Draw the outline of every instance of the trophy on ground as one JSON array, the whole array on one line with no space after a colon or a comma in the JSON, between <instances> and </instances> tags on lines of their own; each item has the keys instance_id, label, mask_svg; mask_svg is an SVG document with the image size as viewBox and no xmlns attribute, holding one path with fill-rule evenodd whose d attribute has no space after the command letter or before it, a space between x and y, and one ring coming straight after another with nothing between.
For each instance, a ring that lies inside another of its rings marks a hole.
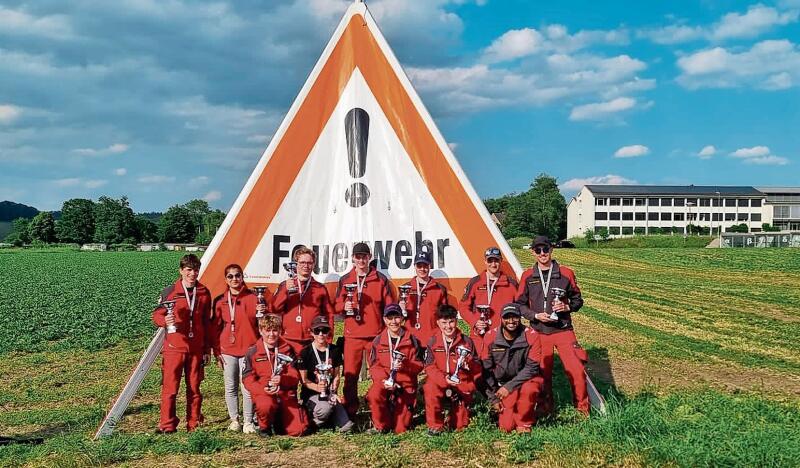
<instances>
[{"instance_id":1,"label":"trophy on ground","mask_svg":"<svg viewBox=\"0 0 800 468\"><path fill-rule=\"evenodd\" d=\"M406 284L407 285L402 285L398 287L400 301L405 304L410 296L411 286ZM407 318L407 312L405 307L403 307L402 312L404 319Z\"/></svg>"},{"instance_id":2,"label":"trophy on ground","mask_svg":"<svg viewBox=\"0 0 800 468\"><path fill-rule=\"evenodd\" d=\"M293 362L293 358L289 356L284 354L276 353L275 365L273 367L272 377L280 375L286 366L287 366ZM270 391L275 391L276 387L269 383L268 387Z\"/></svg>"},{"instance_id":3,"label":"trophy on ground","mask_svg":"<svg viewBox=\"0 0 800 468\"><path fill-rule=\"evenodd\" d=\"M255 291L257 295L257 304L260 305L265 304L265 298L264 294L267 288L264 286L254 286L253 288ZM256 315L256 318L260 318L264 316L263 312L258 311Z\"/></svg>"},{"instance_id":4,"label":"trophy on ground","mask_svg":"<svg viewBox=\"0 0 800 468\"><path fill-rule=\"evenodd\" d=\"M298 290L296 285L297 271L297 262L291 261L283 264L283 268L287 271L289 280L294 280L295 285L287 288L287 292L291 294L296 293Z\"/></svg>"},{"instance_id":5,"label":"trophy on ground","mask_svg":"<svg viewBox=\"0 0 800 468\"><path fill-rule=\"evenodd\" d=\"M355 316L356 321L361 321L360 309L358 303L355 299L355 295L358 285L355 283L349 283L344 285L346 293L347 300L353 304L353 308L346 312L346 316Z\"/></svg>"},{"instance_id":6,"label":"trophy on ground","mask_svg":"<svg viewBox=\"0 0 800 468\"><path fill-rule=\"evenodd\" d=\"M387 386L394 387L397 373L402 362L406 358L405 354L399 351L393 350L391 358L392 358L390 370L389 377L382 382Z\"/></svg>"},{"instance_id":7,"label":"trophy on ground","mask_svg":"<svg viewBox=\"0 0 800 468\"><path fill-rule=\"evenodd\" d=\"M174 307L177 301L175 300L171 300L167 301L161 301L158 305L167 309L166 315L174 318ZM166 332L170 334L178 332L175 324L171 325L166 326Z\"/></svg>"},{"instance_id":8,"label":"trophy on ground","mask_svg":"<svg viewBox=\"0 0 800 468\"><path fill-rule=\"evenodd\" d=\"M492 326L491 320L487 317L489 317L490 307L489 305L476 305L476 309L478 310L480 320L486 322L488 326ZM486 328L480 331L480 335L484 335L486 332Z\"/></svg>"},{"instance_id":9,"label":"trophy on ground","mask_svg":"<svg viewBox=\"0 0 800 468\"><path fill-rule=\"evenodd\" d=\"M471 354L471 350L468 348L460 345L456 349L456 353L458 357L456 364L455 370L452 374L447 376L447 380L452 383L457 384L461 383L460 377L459 379L458 374L464 363L467 357Z\"/></svg>"},{"instance_id":10,"label":"trophy on ground","mask_svg":"<svg viewBox=\"0 0 800 468\"><path fill-rule=\"evenodd\" d=\"M315 368L317 373L318 379L319 384L322 385L322 390L319 395L319 400L328 400L329 395L328 390L331 383L331 373L333 366L327 363L317 364Z\"/></svg>"},{"instance_id":11,"label":"trophy on ground","mask_svg":"<svg viewBox=\"0 0 800 468\"><path fill-rule=\"evenodd\" d=\"M564 297L565 299L567 294L566 290L561 288L554 287L550 289L553 297L553 301L559 301L564 302ZM550 320L558 320L559 318L557 312L553 311L550 316Z\"/></svg>"}]
</instances>

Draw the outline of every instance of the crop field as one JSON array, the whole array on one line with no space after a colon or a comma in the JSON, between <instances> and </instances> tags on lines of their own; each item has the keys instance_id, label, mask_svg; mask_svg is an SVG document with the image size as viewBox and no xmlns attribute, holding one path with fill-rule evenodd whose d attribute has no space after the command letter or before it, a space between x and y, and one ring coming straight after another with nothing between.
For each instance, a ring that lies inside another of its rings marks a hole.
<instances>
[{"instance_id":1,"label":"crop field","mask_svg":"<svg viewBox=\"0 0 800 468\"><path fill-rule=\"evenodd\" d=\"M79 252L67 250L0 250L0 436L16 439L16 443L0 445L0 466L85 466L108 465L220 466L241 465L284 466L505 466L519 464L571 466L602 465L651 466L796 466L800 452L800 249L680 249L577 249L557 251L556 257L575 270L587 304L575 317L578 337L590 354L589 374L609 401L609 415L582 420L570 407L569 387L557 368L558 415L541 423L530 435L505 435L496 430L484 406L479 404L471 426L464 432L428 438L422 426L402 436L339 435L328 431L298 439L275 437L262 439L227 432L221 372L209 366L203 386L206 423L198 432L161 436L153 434L158 418L159 372L153 368L114 436L96 443L90 438L151 337L150 311L162 287L174 280L180 252ZM533 262L528 252L516 251L524 266ZM359 423L366 428L369 414L361 413Z\"/></svg>"}]
</instances>

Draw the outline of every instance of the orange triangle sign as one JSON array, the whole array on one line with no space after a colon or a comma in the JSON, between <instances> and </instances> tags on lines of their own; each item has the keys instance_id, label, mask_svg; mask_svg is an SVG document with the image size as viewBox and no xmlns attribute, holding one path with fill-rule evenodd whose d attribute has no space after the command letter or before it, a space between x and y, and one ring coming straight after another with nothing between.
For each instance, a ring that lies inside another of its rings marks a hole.
<instances>
[{"instance_id":1,"label":"orange triangle sign","mask_svg":"<svg viewBox=\"0 0 800 468\"><path fill-rule=\"evenodd\" d=\"M232 262L243 265L248 283L275 285L287 278L283 266L296 245L303 244L317 251L316 278L332 286L349 268L352 244L363 240L371 246L378 268L396 283L414 277L413 255L427 248L433 255L432 276L442 279L452 292L459 294L469 279L483 270L485 248L498 245L505 257L505 271L518 277L522 269L428 113L365 5L358 1L349 7L322 55L203 257L202 281L217 294L224 289L224 267Z\"/></svg>"}]
</instances>

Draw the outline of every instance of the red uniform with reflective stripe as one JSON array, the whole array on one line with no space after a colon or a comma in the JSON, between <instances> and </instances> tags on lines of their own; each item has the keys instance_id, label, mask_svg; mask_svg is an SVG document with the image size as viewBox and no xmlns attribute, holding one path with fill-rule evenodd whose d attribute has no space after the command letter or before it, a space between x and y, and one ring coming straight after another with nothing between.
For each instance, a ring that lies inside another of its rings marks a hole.
<instances>
[{"instance_id":1,"label":"red uniform with reflective stripe","mask_svg":"<svg viewBox=\"0 0 800 468\"><path fill-rule=\"evenodd\" d=\"M491 300L489 302L487 277L486 270L480 275L473 277L467 285L458 307L461 317L471 325L470 336L476 343L476 347L480 348L480 342L483 338L474 327L480 316L477 306L482 305L489 305L490 309L488 313L489 325L486 329L486 333L492 328L500 325L500 312L503 306L514 301L516 297L518 285L516 280L501 272L494 286Z\"/></svg>"},{"instance_id":2,"label":"red uniform with reflective stripe","mask_svg":"<svg viewBox=\"0 0 800 468\"><path fill-rule=\"evenodd\" d=\"M330 325L333 326L333 310L327 290L324 285L312 277L302 285L304 292L301 299L300 289L294 293L289 293L284 282L281 283L272 299L271 308L272 313L281 315L283 320L283 336L297 353L306 345L313 340L310 330L311 323L316 316L324 316ZM298 313L301 318L300 323L296 320Z\"/></svg>"},{"instance_id":3,"label":"red uniform with reflective stripe","mask_svg":"<svg viewBox=\"0 0 800 468\"><path fill-rule=\"evenodd\" d=\"M212 344L215 355L225 354L230 356L243 357L251 346L258 340L259 336L256 317L257 295L245 286L238 295L232 295L230 298L234 308L233 331L231 331L231 318L227 292L218 296L214 299L213 320L216 330ZM268 306L272 295L269 291L265 291L265 300ZM231 344L231 335L234 339ZM269 313L269 308L265 313Z\"/></svg>"},{"instance_id":4,"label":"red uniform with reflective stripe","mask_svg":"<svg viewBox=\"0 0 800 468\"><path fill-rule=\"evenodd\" d=\"M427 345L425 357L425 370L427 374L427 380L424 385L424 396L426 408L426 423L430 429L441 430L444 425L444 417L443 412L446 406L451 408L450 427L457 430L467 427L469 423L469 409L473 400L472 395L476 388L476 382L480 377L482 371L481 364L478 358L478 353L472 340L456 330L453 341L448 351L441 332L433 334ZM458 359L457 350L459 346L467 347L471 352L465 359L461 368L457 374L461 382L454 386L449 384L447 380L448 374L454 373ZM447 396L448 388L453 392L452 396Z\"/></svg>"},{"instance_id":5,"label":"red uniform with reflective stripe","mask_svg":"<svg viewBox=\"0 0 800 468\"><path fill-rule=\"evenodd\" d=\"M358 310L354 313L361 316L361 321L356 320L356 316L345 316L345 305L347 298L346 284L357 283L357 274L354 268L342 277L338 283L335 300L335 314L344 316L344 337L367 338L372 339L382 331L384 326L382 316L384 307L394 301L387 277L375 269L370 269L366 276L361 294L355 293L353 300L358 306Z\"/></svg>"},{"instance_id":6,"label":"red uniform with reflective stripe","mask_svg":"<svg viewBox=\"0 0 800 468\"><path fill-rule=\"evenodd\" d=\"M429 277L428 281L420 291L421 299L417 289L417 279L415 278L404 284L412 287L406 303L407 318L406 327L425 344L435 331L436 333L439 329L436 323L436 312L440 305L448 303L448 296L446 287L434 278ZM417 306L419 298L419 320L420 328L416 329L417 319Z\"/></svg>"}]
</instances>

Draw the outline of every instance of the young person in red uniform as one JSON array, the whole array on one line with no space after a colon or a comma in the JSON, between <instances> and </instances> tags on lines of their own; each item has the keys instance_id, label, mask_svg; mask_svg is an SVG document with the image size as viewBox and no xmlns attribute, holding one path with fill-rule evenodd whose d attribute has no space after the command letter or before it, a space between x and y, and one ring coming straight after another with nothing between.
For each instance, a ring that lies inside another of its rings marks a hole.
<instances>
[{"instance_id":1,"label":"young person in red uniform","mask_svg":"<svg viewBox=\"0 0 800 468\"><path fill-rule=\"evenodd\" d=\"M310 326L316 316L324 316L332 326L333 320L333 309L327 289L323 284L315 280L312 274L316 259L315 251L306 247L300 247L295 250L293 258L297 263L297 277L288 279L280 284L272 299L271 308L272 313L282 316L284 332L283 337L292 348L297 356L312 340Z\"/></svg>"},{"instance_id":2,"label":"young person in red uniform","mask_svg":"<svg viewBox=\"0 0 800 468\"><path fill-rule=\"evenodd\" d=\"M343 364L342 348L331 343L333 334L332 329L328 323L323 317L319 316L312 321L311 329L315 340L302 350L298 360L297 367L300 373L302 386L301 399L304 403L312 420L317 428L331 425L337 428L338 432L346 433L352 431L354 425L340 401L338 395L341 374L340 370ZM319 366L330 366L327 373L328 377L327 381L320 378L320 371Z\"/></svg>"},{"instance_id":3,"label":"young person in red uniform","mask_svg":"<svg viewBox=\"0 0 800 468\"><path fill-rule=\"evenodd\" d=\"M485 252L485 258L486 270L479 275L472 278L467 285L463 296L459 304L459 311L463 319L471 325L470 336L479 350L481 348L484 335L492 328L496 328L499 324L500 311L504 305L515 300L518 287L516 280L501 271L502 255L500 249L496 247L490 247ZM479 306L489 306L485 319L481 319Z\"/></svg>"},{"instance_id":4,"label":"young person in red uniform","mask_svg":"<svg viewBox=\"0 0 800 468\"><path fill-rule=\"evenodd\" d=\"M407 319L407 328L424 344L438 329L436 322L436 312L441 305L448 303L448 296L446 287L430 275L432 260L431 254L426 251L420 251L415 257L415 264L416 276L403 286L410 286L410 293L407 300L400 301L400 306L406 311Z\"/></svg>"},{"instance_id":5,"label":"young person in red uniform","mask_svg":"<svg viewBox=\"0 0 800 468\"><path fill-rule=\"evenodd\" d=\"M541 344L536 333L521 324L521 313L519 304L509 303L501 309L501 325L491 330L485 335L481 352L481 359L484 372L485 391L488 400L499 415L499 428L504 431L530 432L531 428L535 423L535 412L537 396L543 379L539 375L539 364L541 357Z\"/></svg>"},{"instance_id":6,"label":"young person in red uniform","mask_svg":"<svg viewBox=\"0 0 800 468\"><path fill-rule=\"evenodd\" d=\"M345 407L351 419L355 417L359 404L357 389L359 376L365 353L369 350L372 342L383 330L382 314L385 307L394 301L389 281L384 274L369 266L372 258L369 246L365 243L358 243L353 246L352 256L353 268L339 280L334 307L337 315L344 315L344 392L343 390ZM349 297L346 285L355 285L353 296Z\"/></svg>"},{"instance_id":7,"label":"young person in red uniform","mask_svg":"<svg viewBox=\"0 0 800 468\"><path fill-rule=\"evenodd\" d=\"M167 331L162 351L162 382L159 433L171 433L176 431L179 420L176 414L176 399L182 375L185 379L186 389L186 418L187 430L192 431L202 422L200 385L204 377L204 367L208 362L211 349L213 329L211 322L211 298L208 289L197 280L201 263L197 256L190 254L182 257L179 267L180 278L172 285L163 290L160 297L160 302L175 301L172 314L167 314L166 306L158 306L152 314L152 321L159 327L165 327Z\"/></svg>"},{"instance_id":8,"label":"young person in red uniform","mask_svg":"<svg viewBox=\"0 0 800 468\"><path fill-rule=\"evenodd\" d=\"M257 321L261 338L248 351L245 358L245 369L243 373L243 380L252 397L258 419L259 435L267 435L271 426L277 432L284 432L291 436L300 436L306 431L307 423L305 411L300 407L297 397L297 389L301 378L293 362L284 366L279 374L273 375L282 354L295 360L296 356L290 345L281 337L282 332L281 317L276 315L267 315ZM278 419L281 424L275 424Z\"/></svg>"},{"instance_id":9,"label":"young person in red uniform","mask_svg":"<svg viewBox=\"0 0 800 468\"><path fill-rule=\"evenodd\" d=\"M253 404L250 394L241 382L241 374L244 369L244 358L249 348L255 344L259 337L257 319L268 312L266 304L258 304L256 294L249 289L243 280L243 268L237 264L231 264L224 269L227 287L225 293L216 297L213 302L213 317L215 328L213 348L219 367L223 370L226 404L231 422L228 429L232 431L241 430L245 433L256 433L256 428L253 422ZM238 407L240 384L242 396L243 423L240 423ZM267 300L271 294L265 290Z\"/></svg>"},{"instance_id":10,"label":"young person in red uniform","mask_svg":"<svg viewBox=\"0 0 800 468\"><path fill-rule=\"evenodd\" d=\"M572 324L571 313L579 310L584 302L573 271L552 259L552 244L546 236L537 236L533 242L532 249L537 263L524 273L520 281L516 302L520 304L522 315L531 321L531 325L540 335L542 350L541 370L544 382L539 398L540 407L536 410L541 414L550 413L554 407L552 388L553 351L556 348L572 388L574 404L579 412L588 415L590 407L587 390L585 367L588 357L586 352L577 341ZM554 296L557 290L564 291L564 297L559 299Z\"/></svg>"},{"instance_id":11,"label":"young person in red uniform","mask_svg":"<svg viewBox=\"0 0 800 468\"><path fill-rule=\"evenodd\" d=\"M369 432L385 433L389 432L402 433L409 429L411 424L418 386L417 379L423 368L421 345L415 336L410 333L403 325L405 320L401 308L396 304L389 304L384 311L385 331L373 340L369 356L369 370L372 380L372 384L366 396L371 412L373 427ZM395 351L402 353L402 359L394 359L393 355ZM394 380L389 379L393 374Z\"/></svg>"},{"instance_id":12,"label":"young person in red uniform","mask_svg":"<svg viewBox=\"0 0 800 468\"><path fill-rule=\"evenodd\" d=\"M449 427L456 430L461 430L467 427L470 419L469 410L473 400L472 394L476 389L476 382L480 377L482 369L474 343L458 329L458 311L452 306L446 304L439 307L436 313L438 331L428 341L425 354L425 368L427 379L424 385L426 420L429 435L438 435L444 430L444 408L450 408ZM459 356L459 349L466 349L469 353L463 357ZM458 379L454 382L453 375Z\"/></svg>"}]
</instances>

